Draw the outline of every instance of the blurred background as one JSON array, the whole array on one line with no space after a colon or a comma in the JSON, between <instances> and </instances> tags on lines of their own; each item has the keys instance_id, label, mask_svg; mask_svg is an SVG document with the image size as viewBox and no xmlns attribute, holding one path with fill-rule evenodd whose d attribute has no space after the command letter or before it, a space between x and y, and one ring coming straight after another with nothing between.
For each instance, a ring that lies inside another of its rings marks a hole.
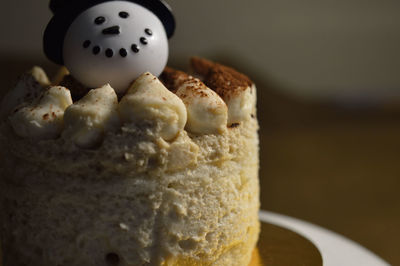
<instances>
[{"instance_id":1,"label":"blurred background","mask_svg":"<svg viewBox=\"0 0 400 266\"><path fill-rule=\"evenodd\" d=\"M231 66L248 75L256 82L258 90L261 149L261 196L262 208L306 220L340 233L360 243L394 265L400 265L399 241L400 235L400 48L400 1L390 0L325 0L273 0L187 1L169 0L177 20L177 31L171 42L170 66L187 69L189 57L195 55L205 57ZM48 6L48 0L1 1L0 34L0 97L12 87L20 74L34 65L41 65L51 76L58 68L46 59L42 52L42 33L51 16Z\"/></svg>"}]
</instances>

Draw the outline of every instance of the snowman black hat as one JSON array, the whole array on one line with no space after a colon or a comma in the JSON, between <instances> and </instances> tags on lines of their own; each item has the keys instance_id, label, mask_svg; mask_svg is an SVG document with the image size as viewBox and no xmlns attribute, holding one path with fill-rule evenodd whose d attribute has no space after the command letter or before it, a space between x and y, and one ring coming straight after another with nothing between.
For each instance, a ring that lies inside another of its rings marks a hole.
<instances>
[{"instance_id":1,"label":"snowman black hat","mask_svg":"<svg viewBox=\"0 0 400 266\"><path fill-rule=\"evenodd\" d=\"M50 60L58 64L62 65L64 64L63 53L63 45L65 36L72 22L83 12L91 7L105 2L120 1L120 0L50 0L50 8L54 15L50 21L44 33L43 42L43 48L46 55ZM169 5L162 0L122 0L138 4L153 12L161 21L165 29L168 39L172 36L175 30L175 20Z\"/></svg>"}]
</instances>

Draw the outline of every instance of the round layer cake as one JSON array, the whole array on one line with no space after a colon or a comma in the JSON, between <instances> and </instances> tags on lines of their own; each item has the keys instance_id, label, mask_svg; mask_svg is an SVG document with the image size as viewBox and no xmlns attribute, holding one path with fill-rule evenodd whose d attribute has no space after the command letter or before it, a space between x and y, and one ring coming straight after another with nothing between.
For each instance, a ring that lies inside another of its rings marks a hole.
<instances>
[{"instance_id":1,"label":"round layer cake","mask_svg":"<svg viewBox=\"0 0 400 266\"><path fill-rule=\"evenodd\" d=\"M71 82L73 78L65 73L56 79L63 81L50 83L42 70L37 67L22 77L15 88L3 100L1 113L0 144L1 161L0 186L0 230L5 266L34 265L44 266L177 265L247 265L258 238L259 231L258 212L259 207L258 160L258 124L256 116L256 90L254 84L245 76L232 69L203 59L193 58L191 75L167 67L159 79L149 73L141 75L124 95L117 95L109 85L90 90Z\"/></svg>"}]
</instances>

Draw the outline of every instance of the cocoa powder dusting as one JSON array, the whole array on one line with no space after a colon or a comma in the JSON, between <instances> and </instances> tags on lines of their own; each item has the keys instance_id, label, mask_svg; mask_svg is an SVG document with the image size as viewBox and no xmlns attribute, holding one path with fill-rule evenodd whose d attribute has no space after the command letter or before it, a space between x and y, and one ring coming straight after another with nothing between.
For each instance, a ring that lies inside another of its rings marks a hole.
<instances>
[{"instance_id":1,"label":"cocoa powder dusting","mask_svg":"<svg viewBox=\"0 0 400 266\"><path fill-rule=\"evenodd\" d=\"M190 65L193 70L198 74L204 77L208 75L209 74L209 70L213 67L214 63L208 60L202 58L196 57L192 57L190 60Z\"/></svg>"},{"instance_id":2,"label":"cocoa powder dusting","mask_svg":"<svg viewBox=\"0 0 400 266\"><path fill-rule=\"evenodd\" d=\"M167 88L171 91L175 93L180 86L186 81L190 80L190 76L184 72L182 71L176 70L172 68L168 67L166 67L163 72L160 76L160 80L164 85Z\"/></svg>"},{"instance_id":3,"label":"cocoa powder dusting","mask_svg":"<svg viewBox=\"0 0 400 266\"><path fill-rule=\"evenodd\" d=\"M193 94L204 98L209 96L205 91L208 87L202 82L200 80L193 77L184 72L167 67L161 75L160 79L167 88L171 91L175 93L182 85L186 85L186 89L192 92ZM180 95L181 98L186 98L188 95Z\"/></svg>"},{"instance_id":4,"label":"cocoa powder dusting","mask_svg":"<svg viewBox=\"0 0 400 266\"><path fill-rule=\"evenodd\" d=\"M253 83L247 76L238 72L232 68L216 63L210 61L202 58L194 57L191 60L191 66L193 70L204 78L203 82L210 88L218 94L224 99L226 99L240 93L250 87Z\"/></svg>"},{"instance_id":5,"label":"cocoa powder dusting","mask_svg":"<svg viewBox=\"0 0 400 266\"><path fill-rule=\"evenodd\" d=\"M196 83L195 82L196 86L188 86L187 88L193 91L193 95L194 94L200 97L205 98L210 96L205 92L207 87L202 83Z\"/></svg>"}]
</instances>

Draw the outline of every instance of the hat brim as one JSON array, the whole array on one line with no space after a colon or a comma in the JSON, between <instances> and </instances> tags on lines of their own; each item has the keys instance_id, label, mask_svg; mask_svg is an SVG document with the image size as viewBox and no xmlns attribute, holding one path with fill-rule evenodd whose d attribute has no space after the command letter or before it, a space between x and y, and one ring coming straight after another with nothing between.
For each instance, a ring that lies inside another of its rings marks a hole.
<instances>
[{"instance_id":1,"label":"hat brim","mask_svg":"<svg viewBox=\"0 0 400 266\"><path fill-rule=\"evenodd\" d=\"M60 7L58 12L56 11L46 28L43 37L43 48L46 55L50 60L60 65L64 65L63 52L63 45L65 36L70 26L77 16L91 7L105 2L116 1L122 1L120 0L88 0L84 1L77 1L75 5L70 3L73 1L69 1L70 4L63 7ZM165 29L168 38L172 37L174 33L176 25L175 20L170 7L167 3L162 0L121 0L138 4L152 11L161 21Z\"/></svg>"}]
</instances>

